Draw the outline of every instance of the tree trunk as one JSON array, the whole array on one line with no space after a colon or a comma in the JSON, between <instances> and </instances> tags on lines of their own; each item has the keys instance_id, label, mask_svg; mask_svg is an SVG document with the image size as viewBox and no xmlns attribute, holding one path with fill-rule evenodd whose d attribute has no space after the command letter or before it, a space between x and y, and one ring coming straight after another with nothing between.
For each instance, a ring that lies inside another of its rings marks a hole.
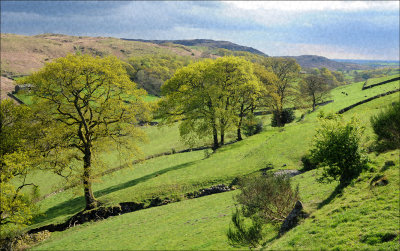
<instances>
[{"instance_id":1,"label":"tree trunk","mask_svg":"<svg viewBox=\"0 0 400 251\"><path fill-rule=\"evenodd\" d=\"M218 134L216 126L215 118L212 118L212 123L213 139L213 145L212 149L215 151L219 146L218 138Z\"/></svg>"},{"instance_id":2,"label":"tree trunk","mask_svg":"<svg viewBox=\"0 0 400 251\"><path fill-rule=\"evenodd\" d=\"M91 149L87 146L85 150L84 161L84 171L83 175L84 195L86 204L86 208L84 209L88 210L92 209L98 206L100 204L99 203L94 196L92 190L90 178L91 174Z\"/></svg>"},{"instance_id":3,"label":"tree trunk","mask_svg":"<svg viewBox=\"0 0 400 251\"><path fill-rule=\"evenodd\" d=\"M221 146L224 145L224 131L222 128L220 134L221 134L220 137L220 144Z\"/></svg>"},{"instance_id":4,"label":"tree trunk","mask_svg":"<svg viewBox=\"0 0 400 251\"><path fill-rule=\"evenodd\" d=\"M312 97L313 98L313 102L312 111L315 111L316 103L316 99L314 94Z\"/></svg>"},{"instance_id":5,"label":"tree trunk","mask_svg":"<svg viewBox=\"0 0 400 251\"><path fill-rule=\"evenodd\" d=\"M282 111L278 111L280 110L276 111L276 116L275 114L276 121L276 125L277 127L281 127L283 126L282 123L282 119L281 121L282 115Z\"/></svg>"},{"instance_id":6,"label":"tree trunk","mask_svg":"<svg viewBox=\"0 0 400 251\"><path fill-rule=\"evenodd\" d=\"M242 140L241 129L243 118L244 114L243 113L244 107L243 103L241 106L241 110L239 116L240 117L237 130L237 140L240 141Z\"/></svg>"}]
</instances>

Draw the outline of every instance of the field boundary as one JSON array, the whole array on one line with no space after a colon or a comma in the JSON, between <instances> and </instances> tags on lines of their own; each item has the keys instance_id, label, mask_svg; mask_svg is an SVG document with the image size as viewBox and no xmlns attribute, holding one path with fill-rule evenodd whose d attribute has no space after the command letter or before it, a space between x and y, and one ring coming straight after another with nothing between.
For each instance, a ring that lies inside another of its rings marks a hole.
<instances>
[{"instance_id":1,"label":"field boundary","mask_svg":"<svg viewBox=\"0 0 400 251\"><path fill-rule=\"evenodd\" d=\"M389 91L385 93L379 94L369 98L361 101L349 106L342 109L337 112L338 114L342 114L347 111L357 106L368 102L381 97L395 93L400 91L400 89L394 89L396 90Z\"/></svg>"},{"instance_id":2,"label":"field boundary","mask_svg":"<svg viewBox=\"0 0 400 251\"><path fill-rule=\"evenodd\" d=\"M363 84L362 90L364 90L375 87L376 86L382 85L388 83L400 80L400 77L395 77L395 78L387 80L385 80L385 81L370 85L366 86L365 85L367 84L368 80L364 82L366 83Z\"/></svg>"}]
</instances>

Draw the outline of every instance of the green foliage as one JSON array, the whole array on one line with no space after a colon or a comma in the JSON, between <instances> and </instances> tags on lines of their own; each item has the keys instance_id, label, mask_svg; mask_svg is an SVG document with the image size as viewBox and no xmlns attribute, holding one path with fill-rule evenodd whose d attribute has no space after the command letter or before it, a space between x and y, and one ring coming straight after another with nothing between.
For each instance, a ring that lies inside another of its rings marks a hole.
<instances>
[{"instance_id":1,"label":"green foliage","mask_svg":"<svg viewBox=\"0 0 400 251\"><path fill-rule=\"evenodd\" d=\"M324 100L328 95L328 91L330 90L329 81L328 81L321 75L317 75L313 74L315 75L310 75L306 77L301 81L300 81L298 86L299 96L302 100L300 100L304 102L311 103L311 105L314 112L317 103L321 102L325 101Z\"/></svg>"},{"instance_id":2,"label":"green foliage","mask_svg":"<svg viewBox=\"0 0 400 251\"><path fill-rule=\"evenodd\" d=\"M375 116L371 117L371 124L374 131L377 136L377 149L381 151L389 149L396 149L400 148L400 102L395 102L385 110Z\"/></svg>"},{"instance_id":3,"label":"green foliage","mask_svg":"<svg viewBox=\"0 0 400 251\"><path fill-rule=\"evenodd\" d=\"M240 210L237 207L235 211L232 215L231 222L232 225L229 228L227 234L228 240L230 245L235 246L248 246L254 248L258 246L263 237L262 235L263 223L259 218L253 216L251 223L249 227L246 227L245 220L242 215Z\"/></svg>"},{"instance_id":4,"label":"green foliage","mask_svg":"<svg viewBox=\"0 0 400 251\"><path fill-rule=\"evenodd\" d=\"M302 166L302 171L309 171L317 168L318 166L318 164L313 161L310 155L311 154L307 154L303 156L302 156L301 160L303 167Z\"/></svg>"},{"instance_id":5,"label":"green foliage","mask_svg":"<svg viewBox=\"0 0 400 251\"><path fill-rule=\"evenodd\" d=\"M176 70L182 67L187 65L191 62L191 58L187 56L182 56L163 54L154 54L136 57L129 59L129 63L132 68L128 73L131 79L140 85L138 86L143 88L153 95L160 96L161 92L161 86L164 82L172 77Z\"/></svg>"},{"instance_id":6,"label":"green foliage","mask_svg":"<svg viewBox=\"0 0 400 251\"><path fill-rule=\"evenodd\" d=\"M0 208L0 235L2 239L16 234L25 224L30 222L35 208L32 200L35 198L37 185L25 182L27 175L34 169L35 163L39 161L37 152L34 146L34 142L38 135L38 129L33 120L33 113L29 107L16 105L10 100L2 100L0 107L0 123L1 127L0 134ZM32 196L23 193L28 191L28 187L33 187Z\"/></svg>"},{"instance_id":7,"label":"green foliage","mask_svg":"<svg viewBox=\"0 0 400 251\"><path fill-rule=\"evenodd\" d=\"M245 178L239 182L241 193L236 198L237 202L242 206L242 212L245 217L250 217L255 215L261 218L264 223L271 223L275 225L281 224L293 208L296 202L299 198L299 193L298 188L293 190L289 177L282 175L259 175Z\"/></svg>"},{"instance_id":8,"label":"green foliage","mask_svg":"<svg viewBox=\"0 0 400 251\"><path fill-rule=\"evenodd\" d=\"M255 116L248 116L245 120L244 122L243 129L245 135L247 136L251 136L257 134L261 132L263 128L263 124L262 120L259 119L254 117Z\"/></svg>"},{"instance_id":9,"label":"green foliage","mask_svg":"<svg viewBox=\"0 0 400 251\"><path fill-rule=\"evenodd\" d=\"M64 58L60 58L48 64L42 69L22 81L34 85L34 93L38 98L36 105L37 116L46 132L40 142L46 151L46 161L43 166L47 165L52 166L55 172L63 176L72 177L72 182L78 184L83 182L87 205L88 209L96 201L91 191L91 184L93 177L93 170L92 163L99 160L96 155L106 147L114 146L118 149L127 149L126 156L139 152L135 142L142 140L144 135L140 129L134 126L136 122L148 120L148 107L142 99L146 91L136 89L135 84L129 80L124 65L115 57L97 58L87 55L69 55ZM127 140L127 135L133 137Z\"/></svg>"},{"instance_id":10,"label":"green foliage","mask_svg":"<svg viewBox=\"0 0 400 251\"><path fill-rule=\"evenodd\" d=\"M321 179L319 180L331 182L333 180L339 180L341 184L345 184L358 176L367 166L367 159L364 153L364 149L360 145L361 137L365 128L359 125L359 123L354 117L351 121L345 122L339 115L331 115L321 119L321 128L319 128L313 142L313 146L310 152L311 161L318 164L319 167L324 167Z\"/></svg>"},{"instance_id":11,"label":"green foliage","mask_svg":"<svg viewBox=\"0 0 400 251\"><path fill-rule=\"evenodd\" d=\"M283 117L284 107L293 102L293 98L295 94L295 90L294 86L301 68L294 59L288 58L265 58L261 64L264 69L260 69L260 67L256 67L256 73L265 87L264 106L269 107L279 116L276 116L276 125L280 127L286 124L280 119Z\"/></svg>"},{"instance_id":12,"label":"green foliage","mask_svg":"<svg viewBox=\"0 0 400 251\"><path fill-rule=\"evenodd\" d=\"M276 111L273 112L273 116L271 122L271 126L275 127L279 126L283 126L286 124L290 123L295 119L294 110L291 108L286 108L280 113ZM278 120L279 122L281 124L278 124Z\"/></svg>"},{"instance_id":13,"label":"green foliage","mask_svg":"<svg viewBox=\"0 0 400 251\"><path fill-rule=\"evenodd\" d=\"M299 194L298 187L293 190L288 176L283 175L263 175L259 176L251 176L238 181L242 192L236 196L236 200L239 204L232 216L232 223L227 233L228 240L233 245L246 245L252 247L256 247L263 238L262 233L263 225L270 223L276 226L284 221L284 220L293 208L295 204L299 199ZM251 222L246 225L246 219Z\"/></svg>"},{"instance_id":14,"label":"green foliage","mask_svg":"<svg viewBox=\"0 0 400 251\"><path fill-rule=\"evenodd\" d=\"M225 134L234 126L239 124L240 116L244 114L244 110L251 106L252 102L259 93L259 83L253 73L252 64L243 59L235 57L224 57L213 60L208 59L195 63L189 65L178 70L173 77L162 86L162 90L165 96L159 103L159 116L163 119L165 123L173 123L175 120L184 119L180 125L180 134L188 143L211 135L213 138L213 148L215 149L224 143ZM218 134L220 137L220 143L218 139Z\"/></svg>"}]
</instances>

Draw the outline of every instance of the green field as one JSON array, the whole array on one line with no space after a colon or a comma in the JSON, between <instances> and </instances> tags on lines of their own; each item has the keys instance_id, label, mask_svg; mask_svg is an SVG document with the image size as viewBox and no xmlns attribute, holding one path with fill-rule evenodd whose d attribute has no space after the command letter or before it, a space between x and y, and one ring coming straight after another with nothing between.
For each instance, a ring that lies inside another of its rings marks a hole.
<instances>
[{"instance_id":1,"label":"green field","mask_svg":"<svg viewBox=\"0 0 400 251\"><path fill-rule=\"evenodd\" d=\"M271 116L263 116L264 130L259 134L247 138L240 142L224 146L208 158L204 150L158 157L120 170L102 177L93 187L96 197L106 205L113 205L121 202L132 201L148 203L149 199L157 197L173 199L178 202L164 206L146 209L97 222L88 223L60 232L54 232L49 239L34 248L39 250L48 249L120 249L231 249L226 238L231 213L234 207L232 197L237 191L213 195L196 199L185 200L183 194L221 183L228 184L236 177L255 172L271 164L275 170L286 169L301 169L300 159L310 148L315 129L318 125L317 116L321 110L325 113L334 112L364 99L398 88L399 82L394 82L362 91L363 82L353 84L341 86L331 91L331 98L334 102L318 108L316 112L306 115L304 120L286 125L283 129L269 126ZM399 194L398 187L399 150L379 155L370 153L371 165L376 170L362 174L358 180L344 190L343 195L330 200L326 205L319 209L319 205L330 197L337 184L321 184L316 181L319 170L309 171L293 178L294 185L299 184L301 198L307 212L312 215L303 223L277 240L277 230L266 225L264 247L268 249L389 249L398 249ZM79 189L69 189L46 198L39 202L41 215L36 217L35 221L29 228L61 222L84 208L84 200ZM144 127L150 142L142 145L143 156L169 151L188 148L179 138L178 123L170 127ZM369 118L391 103L399 100L399 93L395 93L358 106L343 114L346 120L355 115L366 128L365 145L374 140ZM61 179L49 173L39 172L29 178L43 185L41 192L42 196L63 186ZM379 173L384 163L391 159L397 164L382 173L388 177L389 186L371 188L369 184L371 179ZM114 168L122 164L116 151L111 149L101 156L109 161L106 168ZM389 241L382 241L381 236L393 236ZM211 141L206 139L197 145L203 145ZM298 117L304 111L297 111ZM233 132L229 138L235 138Z\"/></svg>"}]
</instances>

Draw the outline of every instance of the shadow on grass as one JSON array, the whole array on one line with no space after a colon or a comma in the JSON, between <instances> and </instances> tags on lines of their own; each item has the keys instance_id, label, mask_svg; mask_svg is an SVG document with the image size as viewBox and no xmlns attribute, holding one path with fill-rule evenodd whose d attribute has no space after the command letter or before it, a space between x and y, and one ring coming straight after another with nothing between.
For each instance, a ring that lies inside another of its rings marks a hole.
<instances>
[{"instance_id":1,"label":"shadow on grass","mask_svg":"<svg viewBox=\"0 0 400 251\"><path fill-rule=\"evenodd\" d=\"M330 195L330 196L320 203L319 204L317 208L320 209L331 202L331 201L337 197L340 197L342 195L344 188L345 188L351 183L346 183L344 184L339 184L335 189Z\"/></svg>"},{"instance_id":2,"label":"shadow on grass","mask_svg":"<svg viewBox=\"0 0 400 251\"><path fill-rule=\"evenodd\" d=\"M75 214L83 210L85 206L85 201L83 195L63 202L47 210L44 215L42 215L35 217L34 222L36 224L62 216L66 216L68 215ZM194 164L196 161L193 161L170 167L144 176L127 182L98 191L94 192L95 197L100 197L107 194L130 187L134 186L140 183L151 179L168 172L181 169L186 168Z\"/></svg>"},{"instance_id":3,"label":"shadow on grass","mask_svg":"<svg viewBox=\"0 0 400 251\"><path fill-rule=\"evenodd\" d=\"M168 172L186 168L194 164L197 161L192 161L186 163L174 166L164 169L158 171L133 180L131 180L127 182L113 186L94 192L95 197L100 197L114 192L134 186L142 182L144 182L151 179Z\"/></svg>"}]
</instances>

